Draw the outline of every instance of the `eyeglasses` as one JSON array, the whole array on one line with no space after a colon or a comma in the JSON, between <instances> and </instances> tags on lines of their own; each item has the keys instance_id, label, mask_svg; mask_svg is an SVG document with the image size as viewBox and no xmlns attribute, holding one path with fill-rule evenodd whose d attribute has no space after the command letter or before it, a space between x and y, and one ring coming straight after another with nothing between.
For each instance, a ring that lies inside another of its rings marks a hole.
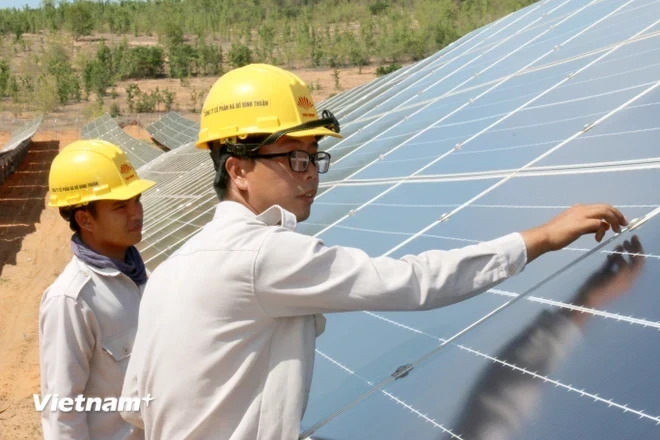
<instances>
[{"instance_id":1,"label":"eyeglasses","mask_svg":"<svg viewBox=\"0 0 660 440\"><path fill-rule=\"evenodd\" d=\"M284 153L262 154L257 155L250 154L249 158L263 158L267 159L272 158L288 156L290 166L293 171L302 173L307 171L310 163L313 162L318 170L318 173L323 174L329 170L331 155L326 152L319 152L312 154L302 150L295 150L293 151Z\"/></svg>"}]
</instances>

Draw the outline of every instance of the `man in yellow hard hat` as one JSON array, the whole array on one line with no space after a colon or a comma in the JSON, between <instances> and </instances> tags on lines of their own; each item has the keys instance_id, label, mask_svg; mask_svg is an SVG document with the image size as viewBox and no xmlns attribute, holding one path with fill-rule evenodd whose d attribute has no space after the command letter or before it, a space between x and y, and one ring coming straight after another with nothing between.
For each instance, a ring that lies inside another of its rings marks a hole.
<instances>
[{"instance_id":1,"label":"man in yellow hard hat","mask_svg":"<svg viewBox=\"0 0 660 440\"><path fill-rule=\"evenodd\" d=\"M39 315L40 360L42 393L35 407L42 412L42 426L45 439L143 439L143 432L124 421L110 399L119 397L136 332L139 305L147 278L145 266L139 253L134 246L141 241L143 216L140 195L156 183L140 179L123 151L113 144L98 140L80 140L65 147L53 161L49 174L50 206L58 208L74 232L71 243L74 256L62 273L43 295Z\"/></svg>"},{"instance_id":2,"label":"man in yellow hard hat","mask_svg":"<svg viewBox=\"0 0 660 440\"><path fill-rule=\"evenodd\" d=\"M306 85L294 74L269 65L252 65L226 73L211 89L203 107L198 147L210 149L216 172L214 186L220 200L213 220L153 272L141 308L138 332L122 395L129 397L150 395L155 399L139 413L121 413L128 420L143 428L148 439L297 439L311 383L316 337L325 328L321 313L364 310L418 310L440 307L469 298L516 274L542 253L562 248L586 233L594 233L599 241L610 226L617 232L626 221L620 212L606 204L571 208L547 224L523 233L514 233L493 241L451 251L431 251L401 259L371 258L360 249L326 245L319 239L294 232L297 223L307 219L317 191L319 174L327 172L331 155L318 149L319 137L339 135L339 124L329 111L318 116Z\"/></svg>"}]
</instances>

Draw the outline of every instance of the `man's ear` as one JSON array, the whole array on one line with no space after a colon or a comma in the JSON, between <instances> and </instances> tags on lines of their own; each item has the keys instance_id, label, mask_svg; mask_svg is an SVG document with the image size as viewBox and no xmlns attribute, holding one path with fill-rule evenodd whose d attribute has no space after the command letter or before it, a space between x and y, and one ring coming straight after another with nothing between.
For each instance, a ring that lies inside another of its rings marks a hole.
<instances>
[{"instance_id":1,"label":"man's ear","mask_svg":"<svg viewBox=\"0 0 660 440\"><path fill-rule=\"evenodd\" d=\"M75 212L75 219L80 228L88 231L92 231L92 218L91 213L82 209Z\"/></svg>"},{"instance_id":2,"label":"man's ear","mask_svg":"<svg viewBox=\"0 0 660 440\"><path fill-rule=\"evenodd\" d=\"M247 191L248 188L247 177L248 170L246 168L246 164L250 161L233 156L228 158L225 164L225 168L228 174L230 180L236 188L240 191Z\"/></svg>"}]
</instances>

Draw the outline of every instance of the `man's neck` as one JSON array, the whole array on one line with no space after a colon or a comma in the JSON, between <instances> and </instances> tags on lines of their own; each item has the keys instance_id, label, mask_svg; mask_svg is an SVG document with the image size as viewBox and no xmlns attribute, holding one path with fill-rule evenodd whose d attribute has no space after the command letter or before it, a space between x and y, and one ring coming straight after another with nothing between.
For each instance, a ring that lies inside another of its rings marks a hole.
<instances>
[{"instance_id":1,"label":"man's neck","mask_svg":"<svg viewBox=\"0 0 660 440\"><path fill-rule=\"evenodd\" d=\"M247 200L240 194L238 194L234 191L230 191L226 196L223 201L229 201L241 204L257 215L262 213L249 204Z\"/></svg>"},{"instance_id":2,"label":"man's neck","mask_svg":"<svg viewBox=\"0 0 660 440\"><path fill-rule=\"evenodd\" d=\"M81 231L80 235L82 241L85 245L87 247L96 253L100 255L108 257L117 261L124 262L126 257L126 253L128 248L124 248L113 246L106 244L102 243L98 241Z\"/></svg>"}]
</instances>

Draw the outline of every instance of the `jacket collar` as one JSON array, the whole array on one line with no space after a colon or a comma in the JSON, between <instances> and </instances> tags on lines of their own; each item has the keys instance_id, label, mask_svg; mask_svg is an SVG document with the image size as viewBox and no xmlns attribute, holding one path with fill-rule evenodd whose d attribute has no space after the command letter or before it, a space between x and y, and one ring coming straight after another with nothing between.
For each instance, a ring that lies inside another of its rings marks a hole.
<instances>
[{"instance_id":1,"label":"jacket collar","mask_svg":"<svg viewBox=\"0 0 660 440\"><path fill-rule=\"evenodd\" d=\"M257 215L247 207L240 203L232 201L221 201L217 207L214 216L214 220L221 219L224 221L229 221L241 219L256 219L264 223L268 226L281 226L291 231L295 231L297 225L297 221L294 214L277 205L272 206L261 214Z\"/></svg>"},{"instance_id":2,"label":"jacket collar","mask_svg":"<svg viewBox=\"0 0 660 440\"><path fill-rule=\"evenodd\" d=\"M85 272L92 271L101 276L115 277L121 274L119 270L111 268L100 268L87 264L79 258L74 255L73 257L81 271Z\"/></svg>"}]
</instances>

